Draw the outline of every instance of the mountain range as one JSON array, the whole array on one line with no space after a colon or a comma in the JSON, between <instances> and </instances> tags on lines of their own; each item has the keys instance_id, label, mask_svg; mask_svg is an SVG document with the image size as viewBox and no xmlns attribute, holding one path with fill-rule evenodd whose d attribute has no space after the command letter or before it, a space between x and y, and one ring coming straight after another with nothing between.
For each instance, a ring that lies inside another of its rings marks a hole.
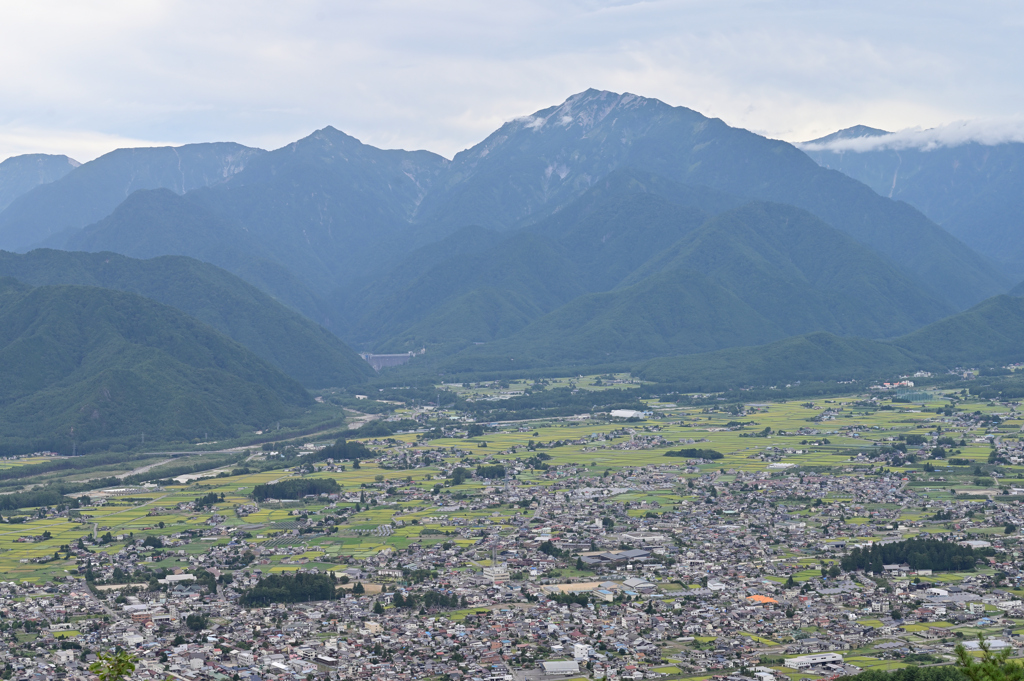
<instances>
[{"instance_id":1,"label":"mountain range","mask_svg":"<svg viewBox=\"0 0 1024 681\"><path fill-rule=\"evenodd\" d=\"M167 188L179 194L222 181L243 169L248 161L264 152L232 143L217 143L141 149L119 149L77 167L51 182L37 185L14 199L0 214L1 249L20 250L51 240L60 245L66 236L106 216L133 192L142 189Z\"/></svg>"},{"instance_id":2,"label":"mountain range","mask_svg":"<svg viewBox=\"0 0 1024 681\"><path fill-rule=\"evenodd\" d=\"M379 150L329 126L273 152L227 143L116 151L77 167L63 157L15 158L0 165L0 188L10 200L0 214L0 273L32 286L81 285L136 294L172 309L232 340L306 388L354 385L373 374L355 352L427 351L398 371L460 373L618 365L680 377L732 362L769 381L761 365L789 366L776 355L830 356L840 374L861 360L881 371L916 362L931 365L997 357L967 354L968 327L982 304L1009 311L1002 297L1017 282L1013 252L1024 243L1010 218L987 231L978 216L998 204L1011 214L1016 204L1015 148L972 147L947 158L921 149L912 155L917 172L890 172L888 151L841 151L842 144L889 134L860 126L798 147L739 129L691 110L635 95L590 90L507 124L450 160L427 151ZM942 341L951 351L902 340L960 319Z\"/></svg>"},{"instance_id":3,"label":"mountain range","mask_svg":"<svg viewBox=\"0 0 1024 681\"><path fill-rule=\"evenodd\" d=\"M48 184L60 179L82 164L64 155L29 154L9 158L0 163L0 212L6 209L14 200L38 186Z\"/></svg>"},{"instance_id":4,"label":"mountain range","mask_svg":"<svg viewBox=\"0 0 1024 681\"><path fill-rule=\"evenodd\" d=\"M1002 271L1015 281L1024 279L1024 180L1024 143L1011 141L991 144L968 141L954 141L912 144L901 136L865 126L856 126L803 144L801 148L820 165L837 170L869 186L882 196L910 204L973 249L997 263Z\"/></svg>"}]
</instances>

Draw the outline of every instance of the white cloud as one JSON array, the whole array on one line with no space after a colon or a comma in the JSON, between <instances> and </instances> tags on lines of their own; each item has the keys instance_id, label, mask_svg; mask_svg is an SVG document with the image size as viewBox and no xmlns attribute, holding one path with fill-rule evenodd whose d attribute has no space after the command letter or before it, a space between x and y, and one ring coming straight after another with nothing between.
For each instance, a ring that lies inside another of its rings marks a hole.
<instances>
[{"instance_id":1,"label":"white cloud","mask_svg":"<svg viewBox=\"0 0 1024 681\"><path fill-rule=\"evenodd\" d=\"M848 151L861 152L888 149L916 149L929 150L941 147L953 147L971 143L986 145L993 145L1011 142L1024 142L1024 119L1016 119L960 121L927 129L916 127L882 135L846 138L820 143L805 143L797 145L808 151Z\"/></svg>"},{"instance_id":2,"label":"white cloud","mask_svg":"<svg viewBox=\"0 0 1024 681\"><path fill-rule=\"evenodd\" d=\"M41 0L5 5L0 28L0 141L0 158L28 150L55 149L68 142L68 131L85 131L80 161L107 149L95 140L234 141L272 149L329 124L379 147L427 148L448 156L479 141L504 122L554 104L588 87L632 92L692 108L730 123L791 141L810 139L859 123L889 129L938 125L949 121L1022 115L1024 102L1016 66L1024 61L1023 10L1018 3L996 0L982 4L939 1L830 3L817 0L652 0L637 2L598 0L479 2L464 0L355 2L350 0L297 0L288 4L263 0L107 0L85 4L71 0ZM21 129L36 130L31 139L11 132Z\"/></svg>"}]
</instances>

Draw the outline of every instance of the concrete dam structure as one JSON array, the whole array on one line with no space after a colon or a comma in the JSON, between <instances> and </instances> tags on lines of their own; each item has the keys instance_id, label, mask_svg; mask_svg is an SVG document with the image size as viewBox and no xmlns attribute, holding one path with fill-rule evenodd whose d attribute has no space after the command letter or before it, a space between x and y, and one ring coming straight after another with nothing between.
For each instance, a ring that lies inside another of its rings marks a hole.
<instances>
[{"instance_id":1,"label":"concrete dam structure","mask_svg":"<svg viewBox=\"0 0 1024 681\"><path fill-rule=\"evenodd\" d=\"M378 372L385 368L399 366L408 362L414 357L425 353L425 348L417 352L412 352L396 354L384 354L360 353L360 356L372 366Z\"/></svg>"}]
</instances>

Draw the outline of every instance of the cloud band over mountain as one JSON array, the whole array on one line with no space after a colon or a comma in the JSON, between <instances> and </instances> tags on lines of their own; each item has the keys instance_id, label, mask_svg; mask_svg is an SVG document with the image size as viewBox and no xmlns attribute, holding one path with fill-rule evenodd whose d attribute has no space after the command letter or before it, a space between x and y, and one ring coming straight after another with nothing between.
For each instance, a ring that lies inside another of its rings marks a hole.
<instances>
[{"instance_id":1,"label":"cloud band over mountain","mask_svg":"<svg viewBox=\"0 0 1024 681\"><path fill-rule=\"evenodd\" d=\"M916 127L892 133L863 135L862 136L817 140L796 145L805 151L860 152L884 150L917 149L926 151L942 147L954 147L974 143L988 146L1013 142L1024 142L1024 118L971 120L953 122L945 125L927 129Z\"/></svg>"}]
</instances>

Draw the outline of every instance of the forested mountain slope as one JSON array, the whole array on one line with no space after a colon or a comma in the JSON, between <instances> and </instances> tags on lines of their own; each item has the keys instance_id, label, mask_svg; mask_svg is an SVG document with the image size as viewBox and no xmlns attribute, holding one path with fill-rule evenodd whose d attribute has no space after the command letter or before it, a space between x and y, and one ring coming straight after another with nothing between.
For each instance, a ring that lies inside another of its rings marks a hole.
<instances>
[{"instance_id":1,"label":"forested mountain slope","mask_svg":"<svg viewBox=\"0 0 1024 681\"><path fill-rule=\"evenodd\" d=\"M68 284L95 286L134 293L175 308L221 332L307 387L316 388L344 386L361 382L374 374L366 362L334 335L282 305L260 290L218 267L186 257L166 256L144 261L110 253L84 253L39 249L23 255L0 251L0 276L8 276L33 286Z\"/></svg>"},{"instance_id":2,"label":"forested mountain slope","mask_svg":"<svg viewBox=\"0 0 1024 681\"><path fill-rule=\"evenodd\" d=\"M43 442L67 452L72 444L86 448L145 434L152 440L189 440L200 437L225 437L264 427L312 402L301 385L218 332L174 309L134 294L83 286L28 286L8 278L0 281L0 397L0 434L9 444Z\"/></svg>"}]
</instances>

